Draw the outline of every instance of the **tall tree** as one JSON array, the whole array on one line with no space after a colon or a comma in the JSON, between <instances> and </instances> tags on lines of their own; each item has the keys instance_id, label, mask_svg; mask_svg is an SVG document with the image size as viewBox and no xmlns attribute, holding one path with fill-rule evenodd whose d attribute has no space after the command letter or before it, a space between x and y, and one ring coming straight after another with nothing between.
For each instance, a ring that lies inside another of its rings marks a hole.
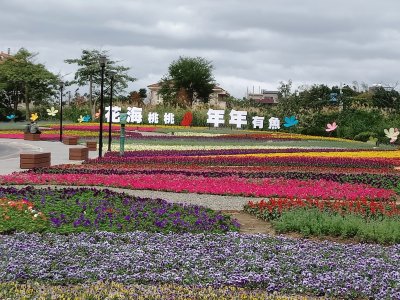
<instances>
[{"instance_id":1,"label":"tall tree","mask_svg":"<svg viewBox=\"0 0 400 300\"><path fill-rule=\"evenodd\" d=\"M37 55L37 53L32 53L22 47L14 56L7 59L0 65L0 85L3 89L3 96L5 92L8 96L15 114L19 99L21 99L25 102L26 110L26 120L29 120L30 114L30 103L38 104L42 101L50 97L55 95L59 80L57 76L47 70L43 64L34 63L34 59ZM10 99L10 91L12 96Z\"/></svg>"},{"instance_id":2,"label":"tall tree","mask_svg":"<svg viewBox=\"0 0 400 300\"><path fill-rule=\"evenodd\" d=\"M212 73L213 67L210 61L200 57L180 57L179 59L172 62L168 69L168 74L164 76L161 82L161 88L160 93L167 104L185 106L192 106L195 101L207 103L215 85L215 80Z\"/></svg>"},{"instance_id":3,"label":"tall tree","mask_svg":"<svg viewBox=\"0 0 400 300\"><path fill-rule=\"evenodd\" d=\"M390 108L399 109L400 107L400 96L399 92L393 89L389 89L387 90L383 87L377 87L373 89L372 90L372 102L373 106L381 108Z\"/></svg>"},{"instance_id":4,"label":"tall tree","mask_svg":"<svg viewBox=\"0 0 400 300\"><path fill-rule=\"evenodd\" d=\"M279 101L277 106L280 112L281 112L285 115L290 115L297 114L301 108L299 100L297 93L297 91L294 93L291 92L292 86L292 82L289 78L288 82L285 82L281 81L279 87L278 85L278 90L279 92L278 97Z\"/></svg>"},{"instance_id":5,"label":"tall tree","mask_svg":"<svg viewBox=\"0 0 400 300\"><path fill-rule=\"evenodd\" d=\"M99 63L99 58L103 55L107 57L107 61L105 69L105 86L106 92L110 89L106 88L110 85L110 78L106 75L110 72L115 72L113 92L116 96L128 87L128 83L136 80L136 78L132 77L127 73L131 68L119 65L118 66L116 61L110 60L109 55L106 51L102 51L94 49L90 50L83 50L80 58L70 59L66 59L65 62L69 64L75 64L79 67L75 73L74 80L67 84L76 84L80 86L85 86L89 84L89 107L93 118L96 112L96 104L99 97L93 97L93 93L99 95L99 91L101 82L101 69Z\"/></svg>"},{"instance_id":6,"label":"tall tree","mask_svg":"<svg viewBox=\"0 0 400 300\"><path fill-rule=\"evenodd\" d=\"M321 84L315 84L310 87L304 90L299 93L299 100L301 107L307 109L311 109L319 111L325 106L329 104L330 99L330 95L332 91L327 85Z\"/></svg>"}]
</instances>

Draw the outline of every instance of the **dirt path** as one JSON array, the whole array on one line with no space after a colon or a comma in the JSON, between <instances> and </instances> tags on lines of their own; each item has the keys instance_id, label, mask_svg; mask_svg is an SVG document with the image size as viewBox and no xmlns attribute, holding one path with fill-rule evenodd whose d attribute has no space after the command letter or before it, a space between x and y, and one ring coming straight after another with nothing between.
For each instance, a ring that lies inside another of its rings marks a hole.
<instances>
[{"instance_id":1,"label":"dirt path","mask_svg":"<svg viewBox=\"0 0 400 300\"><path fill-rule=\"evenodd\" d=\"M224 211L224 213L228 214L234 218L236 218L241 225L240 233L247 234L258 234L256 233L265 234L270 234L275 235L276 233L274 229L272 228L271 224L267 222L257 218L256 217L244 212L245 211Z\"/></svg>"}]
</instances>

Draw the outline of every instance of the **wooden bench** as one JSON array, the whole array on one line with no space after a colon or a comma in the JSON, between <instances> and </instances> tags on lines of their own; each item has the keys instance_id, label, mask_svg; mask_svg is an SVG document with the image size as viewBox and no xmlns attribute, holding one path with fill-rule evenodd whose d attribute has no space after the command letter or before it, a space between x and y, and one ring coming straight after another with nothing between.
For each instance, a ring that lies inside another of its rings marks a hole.
<instances>
[{"instance_id":1,"label":"wooden bench","mask_svg":"<svg viewBox=\"0 0 400 300\"><path fill-rule=\"evenodd\" d=\"M24 133L24 140L35 141L40 141L40 134L36 133L32 134L34 133Z\"/></svg>"},{"instance_id":2,"label":"wooden bench","mask_svg":"<svg viewBox=\"0 0 400 300\"><path fill-rule=\"evenodd\" d=\"M63 143L67 145L77 145L78 141L78 137L74 136L67 136L63 137Z\"/></svg>"},{"instance_id":3,"label":"wooden bench","mask_svg":"<svg viewBox=\"0 0 400 300\"><path fill-rule=\"evenodd\" d=\"M88 158L88 148L86 147L81 147L77 148L70 148L69 151L69 160L87 160Z\"/></svg>"},{"instance_id":4,"label":"wooden bench","mask_svg":"<svg viewBox=\"0 0 400 300\"><path fill-rule=\"evenodd\" d=\"M30 169L35 168L50 167L51 163L51 153L49 152L30 152L28 153L21 153L20 156L20 168L23 169Z\"/></svg>"},{"instance_id":5,"label":"wooden bench","mask_svg":"<svg viewBox=\"0 0 400 300\"><path fill-rule=\"evenodd\" d=\"M97 142L95 141L87 141L86 143L86 147L87 147L89 151L96 151L97 149Z\"/></svg>"}]
</instances>

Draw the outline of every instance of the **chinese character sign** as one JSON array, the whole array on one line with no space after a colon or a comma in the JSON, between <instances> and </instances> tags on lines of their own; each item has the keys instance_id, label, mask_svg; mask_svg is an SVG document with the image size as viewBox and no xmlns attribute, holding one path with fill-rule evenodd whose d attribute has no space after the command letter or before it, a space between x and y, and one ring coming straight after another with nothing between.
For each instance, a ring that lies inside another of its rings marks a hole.
<instances>
[{"instance_id":1,"label":"chinese character sign","mask_svg":"<svg viewBox=\"0 0 400 300\"><path fill-rule=\"evenodd\" d=\"M114 123L118 123L120 122L119 118L120 118L121 107L113 106L112 109L112 122ZM109 124L110 120L110 106L105 107L106 112L107 111L105 115L106 119L106 120Z\"/></svg>"},{"instance_id":2,"label":"chinese character sign","mask_svg":"<svg viewBox=\"0 0 400 300\"><path fill-rule=\"evenodd\" d=\"M172 113L165 113L164 116L164 124L174 124L174 114Z\"/></svg>"},{"instance_id":3,"label":"chinese character sign","mask_svg":"<svg viewBox=\"0 0 400 300\"><path fill-rule=\"evenodd\" d=\"M220 124L224 124L225 123L224 118L224 110L217 110L209 109L207 113L208 117L207 122L209 124L214 124L214 127L219 127Z\"/></svg>"},{"instance_id":4,"label":"chinese character sign","mask_svg":"<svg viewBox=\"0 0 400 300\"><path fill-rule=\"evenodd\" d=\"M267 128L275 130L276 129L280 129L280 122L279 118L273 117L272 116L269 120L269 127Z\"/></svg>"},{"instance_id":5,"label":"chinese character sign","mask_svg":"<svg viewBox=\"0 0 400 300\"><path fill-rule=\"evenodd\" d=\"M247 121L246 117L247 115L247 111L241 111L231 110L229 124L234 125L236 125L237 128L241 128L242 125L247 125Z\"/></svg>"},{"instance_id":6,"label":"chinese character sign","mask_svg":"<svg viewBox=\"0 0 400 300\"><path fill-rule=\"evenodd\" d=\"M158 124L159 120L159 116L157 112L149 112L148 115L148 123L151 124Z\"/></svg>"},{"instance_id":7,"label":"chinese character sign","mask_svg":"<svg viewBox=\"0 0 400 300\"><path fill-rule=\"evenodd\" d=\"M264 117L254 116L252 121L253 127L254 129L258 127L259 129L263 129Z\"/></svg>"},{"instance_id":8,"label":"chinese character sign","mask_svg":"<svg viewBox=\"0 0 400 300\"><path fill-rule=\"evenodd\" d=\"M142 108L132 107L128 107L127 110L127 122L130 123L142 123Z\"/></svg>"}]
</instances>

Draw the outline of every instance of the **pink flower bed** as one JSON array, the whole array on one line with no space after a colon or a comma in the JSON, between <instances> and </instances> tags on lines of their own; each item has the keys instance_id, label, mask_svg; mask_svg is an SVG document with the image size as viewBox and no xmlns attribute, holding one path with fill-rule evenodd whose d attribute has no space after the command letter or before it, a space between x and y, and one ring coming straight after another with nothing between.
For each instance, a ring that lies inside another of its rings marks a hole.
<instances>
[{"instance_id":1,"label":"pink flower bed","mask_svg":"<svg viewBox=\"0 0 400 300\"><path fill-rule=\"evenodd\" d=\"M42 184L104 186L108 186L133 189L141 189L197 193L237 195L264 197L288 197L307 198L356 200L359 199L389 200L395 196L394 191L371 187L363 184L354 184L340 183L324 180L305 181L301 180L279 178L251 179L240 178L236 176L232 176L220 178L210 178L199 176L171 175L164 174L148 175L137 174L133 175L112 175L92 174L89 176L78 176L75 174L47 174L16 173L9 175L0 176L0 183L5 184Z\"/></svg>"}]
</instances>

